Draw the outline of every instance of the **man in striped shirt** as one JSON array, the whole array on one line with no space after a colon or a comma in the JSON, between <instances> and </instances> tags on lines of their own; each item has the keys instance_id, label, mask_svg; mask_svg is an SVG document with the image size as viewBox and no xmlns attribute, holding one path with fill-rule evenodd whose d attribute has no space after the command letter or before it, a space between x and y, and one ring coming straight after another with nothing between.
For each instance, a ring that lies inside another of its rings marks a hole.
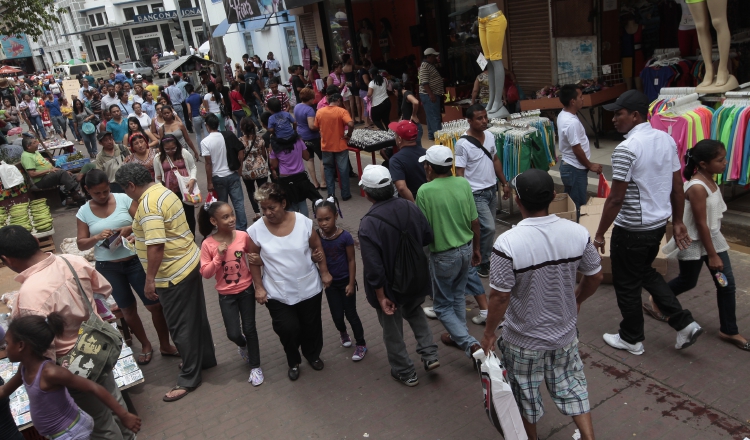
<instances>
[{"instance_id":1,"label":"man in striped shirt","mask_svg":"<svg viewBox=\"0 0 750 440\"><path fill-rule=\"evenodd\" d=\"M440 109L442 100L444 93L444 84L443 79L435 66L438 62L439 53L432 48L429 48L424 51L424 60L419 69L418 75L419 81L419 96L425 110L428 129L428 138L434 141L434 133L441 129L441 113Z\"/></svg>"},{"instance_id":2,"label":"man in striped shirt","mask_svg":"<svg viewBox=\"0 0 750 440\"><path fill-rule=\"evenodd\" d=\"M613 282L622 318L618 334L603 334L604 341L611 346L638 355L643 354L644 326L641 295L643 287L652 295L654 303L665 316L669 316L668 322L677 332L676 349L683 349L693 344L702 331L688 310L684 310L664 279L652 266L660 248L668 219L672 217L675 242L682 249L687 248L691 241L683 222L684 194L676 143L669 134L652 128L646 118L649 104L648 97L636 90L630 90L621 95L615 103L604 106L606 110L615 112L613 122L618 132L625 134L625 140L616 147L612 155L613 180L610 194L605 203L600 223L593 244L604 252L605 234L614 221L610 247Z\"/></svg>"},{"instance_id":3,"label":"man in striped shirt","mask_svg":"<svg viewBox=\"0 0 750 440\"><path fill-rule=\"evenodd\" d=\"M115 176L116 181L128 196L137 201L138 207L134 216L133 229L136 252L146 272L145 295L150 299L161 302L170 333L183 361L176 386L166 394L163 400L167 403L182 398L201 384L201 370L215 366L216 362L211 331L207 316L202 281L199 271L200 253L188 225L181 201L172 191L153 181L150 173L142 164L128 163L119 168Z\"/></svg>"}]
</instances>

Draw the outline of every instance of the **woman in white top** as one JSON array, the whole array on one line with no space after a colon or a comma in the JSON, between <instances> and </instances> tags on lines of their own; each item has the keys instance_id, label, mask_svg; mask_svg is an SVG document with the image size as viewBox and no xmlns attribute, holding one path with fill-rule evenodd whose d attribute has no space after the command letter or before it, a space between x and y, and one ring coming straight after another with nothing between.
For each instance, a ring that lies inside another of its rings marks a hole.
<instances>
[{"instance_id":1,"label":"woman in white top","mask_svg":"<svg viewBox=\"0 0 750 440\"><path fill-rule=\"evenodd\" d=\"M176 176L175 171L184 177L189 177L188 188L191 191L197 183L197 168L195 160L188 150L182 147L182 145L175 136L168 134L161 139L159 146L159 153L154 157L153 165L155 180L162 183L165 187L173 191L182 201L184 211L188 225L192 233L195 235L196 223L195 206L185 202Z\"/></svg>"},{"instance_id":2,"label":"woman in white top","mask_svg":"<svg viewBox=\"0 0 750 440\"><path fill-rule=\"evenodd\" d=\"M372 79L369 84L367 96L371 101L371 108L370 115L371 119L375 125L382 130L387 130L390 119L391 103L388 94L388 81L381 75L377 67L372 67L369 72Z\"/></svg>"},{"instance_id":3,"label":"woman in white top","mask_svg":"<svg viewBox=\"0 0 750 440\"><path fill-rule=\"evenodd\" d=\"M142 111L141 103L137 102L132 103L133 113L129 114L128 117L134 117L138 119L141 124L141 127L150 127L152 121L150 117L146 113Z\"/></svg>"},{"instance_id":4,"label":"woman in white top","mask_svg":"<svg viewBox=\"0 0 750 440\"><path fill-rule=\"evenodd\" d=\"M285 351L289 368L288 375L292 382L299 377L300 350L314 370L321 370L324 366L323 361L319 358L323 344L321 313L322 288L330 285L332 278L328 271L319 236L312 233L312 220L298 213L286 211L286 195L278 184L268 182L262 185L255 193L255 198L260 204L264 217L248 228L250 260L249 268L255 284L255 294L258 304L266 304L271 316L273 329L280 339ZM264 268L262 276L259 264L263 264ZM319 267L312 261L313 254Z\"/></svg>"},{"instance_id":5,"label":"woman in white top","mask_svg":"<svg viewBox=\"0 0 750 440\"><path fill-rule=\"evenodd\" d=\"M204 94L203 106L207 112L215 114L219 119L219 130L224 132L225 128L224 116L221 113L220 105L223 99L223 95L218 90L215 84L208 81L207 88L208 93Z\"/></svg>"},{"instance_id":6,"label":"woman in white top","mask_svg":"<svg viewBox=\"0 0 750 440\"><path fill-rule=\"evenodd\" d=\"M676 296L694 288L697 284L702 264L707 266L716 287L720 326L719 338L745 351L750 351L750 344L738 331L735 312L736 306L735 296L736 288L728 253L729 245L721 233L721 219L726 208L721 192L714 181L715 175L723 173L727 164L725 147L721 142L713 140L702 140L686 153L684 175L688 181L684 184L685 196L685 204L683 220L692 241L689 247L677 253L680 272L678 276L669 282L669 286ZM668 320L667 316L663 316L651 299L651 309L644 305L644 309L654 318L664 321ZM673 238L668 246L676 249Z\"/></svg>"}]
</instances>

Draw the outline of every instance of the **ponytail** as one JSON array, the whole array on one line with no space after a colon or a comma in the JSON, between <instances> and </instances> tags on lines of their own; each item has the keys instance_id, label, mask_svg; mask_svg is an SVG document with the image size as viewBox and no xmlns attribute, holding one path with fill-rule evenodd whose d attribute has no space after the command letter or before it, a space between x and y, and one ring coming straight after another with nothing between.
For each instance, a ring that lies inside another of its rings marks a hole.
<instances>
[{"instance_id":1,"label":"ponytail","mask_svg":"<svg viewBox=\"0 0 750 440\"><path fill-rule=\"evenodd\" d=\"M15 342L24 342L30 346L33 354L43 357L51 345L55 338L61 336L64 330L65 322L63 318L59 313L53 312L45 317L34 315L20 317L13 320L10 324L7 332L11 334Z\"/></svg>"},{"instance_id":2,"label":"ponytail","mask_svg":"<svg viewBox=\"0 0 750 440\"><path fill-rule=\"evenodd\" d=\"M721 150L725 148L723 144L720 141L708 139L700 140L693 148L687 150L684 158L685 162L685 167L683 173L683 177L689 181L698 170L701 162L705 162L707 163L716 158Z\"/></svg>"},{"instance_id":3,"label":"ponytail","mask_svg":"<svg viewBox=\"0 0 750 440\"><path fill-rule=\"evenodd\" d=\"M220 201L216 201L207 206L205 204L199 211L198 217L197 219L199 232L204 236L204 239L209 236L213 232L215 228L213 224L211 223L211 219L214 215L217 209L228 204L225 202Z\"/></svg>"}]
</instances>

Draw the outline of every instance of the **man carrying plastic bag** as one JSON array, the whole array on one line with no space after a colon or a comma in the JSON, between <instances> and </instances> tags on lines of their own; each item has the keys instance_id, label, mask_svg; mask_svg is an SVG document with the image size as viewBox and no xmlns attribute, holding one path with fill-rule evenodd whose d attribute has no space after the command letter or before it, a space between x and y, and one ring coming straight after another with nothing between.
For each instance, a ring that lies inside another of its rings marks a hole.
<instances>
[{"instance_id":1,"label":"man carrying plastic bag","mask_svg":"<svg viewBox=\"0 0 750 440\"><path fill-rule=\"evenodd\" d=\"M601 260L585 228L573 222L548 214L548 206L555 196L553 179L546 172L531 168L514 178L511 185L515 192L515 200L524 218L517 226L501 235L495 242L491 258L490 279L491 292L485 333L481 344L485 354L489 354L498 339L494 331L504 318L503 336L498 345L503 357L509 383L522 416L524 428L529 439L537 439L536 424L544 412L539 388L544 381L553 401L562 414L571 416L579 429L583 440L594 440L594 435L585 376L579 352L576 325L581 303L595 292L602 280ZM576 289L576 271L585 275Z\"/></svg>"}]
</instances>

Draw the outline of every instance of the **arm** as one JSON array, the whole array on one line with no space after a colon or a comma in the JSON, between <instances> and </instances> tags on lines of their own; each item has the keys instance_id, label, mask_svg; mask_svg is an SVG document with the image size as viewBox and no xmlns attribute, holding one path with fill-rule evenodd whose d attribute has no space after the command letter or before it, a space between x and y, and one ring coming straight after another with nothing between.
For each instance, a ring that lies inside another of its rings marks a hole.
<instances>
[{"instance_id":1,"label":"arm","mask_svg":"<svg viewBox=\"0 0 750 440\"><path fill-rule=\"evenodd\" d=\"M407 98L407 100L411 103L413 108L412 110L412 114L411 121L416 123L419 124L418 113L420 102L413 94L410 94Z\"/></svg>"},{"instance_id":2,"label":"arm","mask_svg":"<svg viewBox=\"0 0 750 440\"><path fill-rule=\"evenodd\" d=\"M307 122L308 128L312 131L319 131L319 129L315 124L315 118L313 117L307 117Z\"/></svg>"},{"instance_id":3,"label":"arm","mask_svg":"<svg viewBox=\"0 0 750 440\"><path fill-rule=\"evenodd\" d=\"M302 157L304 161L308 161L309 160L311 156L309 150L305 149L302 152Z\"/></svg>"},{"instance_id":4,"label":"arm","mask_svg":"<svg viewBox=\"0 0 750 440\"><path fill-rule=\"evenodd\" d=\"M494 349L497 338L495 331L504 318L506 312L509 305L509 300L511 295L509 291L508 292L500 291L491 287L488 304L488 311L484 335L481 341L481 346L485 353L488 353Z\"/></svg>"},{"instance_id":5,"label":"arm","mask_svg":"<svg viewBox=\"0 0 750 440\"><path fill-rule=\"evenodd\" d=\"M12 393L22 385L23 385L22 381L20 367L16 374L10 379L2 386L0 386L0 400L8 398Z\"/></svg>"},{"instance_id":6,"label":"arm","mask_svg":"<svg viewBox=\"0 0 750 440\"><path fill-rule=\"evenodd\" d=\"M354 122L353 120L349 120L347 123L348 130L347 131L344 136L344 138L348 140L351 136L354 128Z\"/></svg>"},{"instance_id":7,"label":"arm","mask_svg":"<svg viewBox=\"0 0 750 440\"><path fill-rule=\"evenodd\" d=\"M723 262L719 257L712 242L710 230L707 223L706 202L708 195L705 188L701 185L694 185L688 189L687 195L691 203L691 208L698 233L698 238L705 248L708 259L708 264L710 269L718 271L723 271Z\"/></svg>"},{"instance_id":8,"label":"arm","mask_svg":"<svg viewBox=\"0 0 750 440\"><path fill-rule=\"evenodd\" d=\"M192 115L192 110L191 105L190 103L186 101L187 110L187 114L190 115ZM187 115L186 118L187 120Z\"/></svg>"},{"instance_id":9,"label":"arm","mask_svg":"<svg viewBox=\"0 0 750 440\"><path fill-rule=\"evenodd\" d=\"M329 74L328 78L327 79L326 85L329 86L333 85L333 79L332 74Z\"/></svg>"},{"instance_id":10,"label":"arm","mask_svg":"<svg viewBox=\"0 0 750 440\"><path fill-rule=\"evenodd\" d=\"M212 168L212 159L210 155L204 156L205 158L205 167L207 182L207 187L208 191L212 191L213 189L212 176L213 175Z\"/></svg>"},{"instance_id":11,"label":"arm","mask_svg":"<svg viewBox=\"0 0 750 440\"><path fill-rule=\"evenodd\" d=\"M613 180L609 196L605 202L600 223L594 238L594 246L604 253L605 242L604 235L612 224L619 213L624 201L625 194L627 189L628 183L620 180Z\"/></svg>"},{"instance_id":12,"label":"arm","mask_svg":"<svg viewBox=\"0 0 750 440\"><path fill-rule=\"evenodd\" d=\"M602 165L598 164L591 163L584 153L580 144L575 144L572 148L574 154L579 163L584 166L590 171L600 174L602 173Z\"/></svg>"},{"instance_id":13,"label":"arm","mask_svg":"<svg viewBox=\"0 0 750 440\"><path fill-rule=\"evenodd\" d=\"M373 88L369 87L368 88L367 97L372 98L373 92L374 92Z\"/></svg>"},{"instance_id":14,"label":"arm","mask_svg":"<svg viewBox=\"0 0 750 440\"><path fill-rule=\"evenodd\" d=\"M471 262L472 266L477 266L481 263L480 240L480 226L478 217L471 222L471 228L473 233L472 248L473 246L472 258Z\"/></svg>"},{"instance_id":15,"label":"arm","mask_svg":"<svg viewBox=\"0 0 750 440\"><path fill-rule=\"evenodd\" d=\"M324 259L318 264L321 274L321 279L325 287L329 287L332 281L332 277L328 271L327 264L326 260ZM319 235L316 233L311 233L309 240L309 246L313 253L314 254L319 252L324 255L324 250L323 250Z\"/></svg>"},{"instance_id":16,"label":"arm","mask_svg":"<svg viewBox=\"0 0 750 440\"><path fill-rule=\"evenodd\" d=\"M147 246L147 258L148 262L146 274L145 292L145 296L153 300L157 300L158 296L155 291L155 277L163 260L164 252L164 243Z\"/></svg>"},{"instance_id":17,"label":"arm","mask_svg":"<svg viewBox=\"0 0 750 440\"><path fill-rule=\"evenodd\" d=\"M354 247L353 245L346 247L347 258L349 269L349 283L346 288L346 296L350 296L355 293L356 271L356 263Z\"/></svg>"},{"instance_id":18,"label":"arm","mask_svg":"<svg viewBox=\"0 0 750 440\"><path fill-rule=\"evenodd\" d=\"M248 268L251 274L255 290L255 297L257 302L262 305L267 303L267 293L263 285L261 270L261 266L249 263ZM248 254L259 254L261 249L252 239L248 237L247 244Z\"/></svg>"},{"instance_id":19,"label":"arm","mask_svg":"<svg viewBox=\"0 0 750 440\"><path fill-rule=\"evenodd\" d=\"M594 275L588 276L584 276L581 281L576 290L576 301L578 310L580 313L580 307L583 302L595 293L601 283L603 279L603 273L600 269L600 271Z\"/></svg>"},{"instance_id":20,"label":"arm","mask_svg":"<svg viewBox=\"0 0 750 440\"><path fill-rule=\"evenodd\" d=\"M159 144L159 138L156 137L153 133L149 131L145 131L146 134L149 140L148 144L150 149L151 148L156 148Z\"/></svg>"},{"instance_id":21,"label":"arm","mask_svg":"<svg viewBox=\"0 0 750 440\"><path fill-rule=\"evenodd\" d=\"M205 242L201 248L200 265L200 273L204 278L209 279L215 276L217 272L222 268L222 262L221 253L216 250L209 249Z\"/></svg>"},{"instance_id":22,"label":"arm","mask_svg":"<svg viewBox=\"0 0 750 440\"><path fill-rule=\"evenodd\" d=\"M426 91L429 96L431 102L435 103L437 100L437 99L430 87L429 83L424 83L423 86L424 90Z\"/></svg>"},{"instance_id":23,"label":"arm","mask_svg":"<svg viewBox=\"0 0 750 440\"><path fill-rule=\"evenodd\" d=\"M466 168L459 168L458 165L455 169L455 175L460 177L464 177L465 169Z\"/></svg>"},{"instance_id":24,"label":"arm","mask_svg":"<svg viewBox=\"0 0 750 440\"><path fill-rule=\"evenodd\" d=\"M472 105L476 103L478 94L480 89L480 85L478 77L475 80L472 92L471 99L471 103Z\"/></svg>"},{"instance_id":25,"label":"arm","mask_svg":"<svg viewBox=\"0 0 750 440\"><path fill-rule=\"evenodd\" d=\"M413 195L407 186L404 180L398 180L394 182L394 183L398 192L399 196L404 199L414 202L414 198Z\"/></svg>"},{"instance_id":26,"label":"arm","mask_svg":"<svg viewBox=\"0 0 750 440\"><path fill-rule=\"evenodd\" d=\"M100 241L112 235L113 231L109 229L104 229L101 233L91 237L88 224L77 218L77 238L76 243L79 250L84 251L92 248Z\"/></svg>"},{"instance_id":27,"label":"arm","mask_svg":"<svg viewBox=\"0 0 750 440\"><path fill-rule=\"evenodd\" d=\"M505 177L502 168L502 163L496 153L493 157L493 165L496 176L501 183L502 187L503 195L503 199L506 200L510 197L511 193L508 181ZM466 169L462 169L462 176L464 171Z\"/></svg>"},{"instance_id":28,"label":"arm","mask_svg":"<svg viewBox=\"0 0 750 440\"><path fill-rule=\"evenodd\" d=\"M197 155L199 155L199 152L194 144L184 123L183 121L181 124L180 122L180 129L182 130L183 136L183 137L191 150L191 151Z\"/></svg>"},{"instance_id":29,"label":"arm","mask_svg":"<svg viewBox=\"0 0 750 440\"><path fill-rule=\"evenodd\" d=\"M670 195L670 199L672 207L672 213L673 231L675 242L680 249L686 249L692 241L688 235L686 227L683 222L684 206L685 197L682 179L679 169L673 172L672 190ZM702 220L706 218L704 213Z\"/></svg>"}]
</instances>

